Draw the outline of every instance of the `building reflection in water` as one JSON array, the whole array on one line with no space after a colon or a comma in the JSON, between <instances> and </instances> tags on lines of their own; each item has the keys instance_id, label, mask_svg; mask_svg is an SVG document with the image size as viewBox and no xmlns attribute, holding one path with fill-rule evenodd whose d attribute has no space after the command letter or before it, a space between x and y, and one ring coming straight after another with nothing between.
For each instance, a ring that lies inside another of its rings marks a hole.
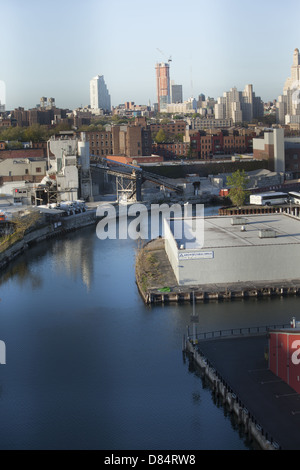
<instances>
[{"instance_id":1,"label":"building reflection in water","mask_svg":"<svg viewBox=\"0 0 300 470\"><path fill-rule=\"evenodd\" d=\"M30 269L26 255L25 257L17 260L17 263L14 262L8 265L6 269L4 269L0 277L0 285L4 284L10 280L11 278L15 278L21 287L25 282L30 282L32 290L38 289L42 287L42 282L41 278Z\"/></svg>"},{"instance_id":2,"label":"building reflection in water","mask_svg":"<svg viewBox=\"0 0 300 470\"><path fill-rule=\"evenodd\" d=\"M74 281L80 276L88 291L90 290L93 281L94 271L93 255L94 251L93 249L94 237L87 237L89 238L83 236L69 239L68 238L58 241L53 245L52 250L54 268L57 273L62 273L66 275Z\"/></svg>"}]
</instances>

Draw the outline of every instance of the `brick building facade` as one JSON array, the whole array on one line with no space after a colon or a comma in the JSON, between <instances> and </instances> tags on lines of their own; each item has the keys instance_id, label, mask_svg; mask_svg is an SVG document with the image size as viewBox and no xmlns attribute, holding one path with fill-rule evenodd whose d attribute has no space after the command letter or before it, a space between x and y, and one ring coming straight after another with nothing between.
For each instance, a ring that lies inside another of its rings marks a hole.
<instances>
[{"instance_id":1,"label":"brick building facade","mask_svg":"<svg viewBox=\"0 0 300 470\"><path fill-rule=\"evenodd\" d=\"M91 155L103 157L108 157L111 155L120 155L131 157L151 156L152 145L151 132L146 126L138 124L138 120L136 125L128 126L107 126L105 131L86 132L87 139L90 144L90 151Z\"/></svg>"},{"instance_id":2,"label":"brick building facade","mask_svg":"<svg viewBox=\"0 0 300 470\"><path fill-rule=\"evenodd\" d=\"M40 143L42 147L36 148L29 148L10 150L1 150L0 153L0 160L11 158L13 159L24 158L22 159L31 158L46 158L47 154L46 143Z\"/></svg>"},{"instance_id":3,"label":"brick building facade","mask_svg":"<svg viewBox=\"0 0 300 470\"><path fill-rule=\"evenodd\" d=\"M168 143L154 143L152 147L152 150L155 155L158 155L163 157L167 160L171 160L175 158L182 158L182 157L186 158L189 154L190 145L189 143L181 142L170 142Z\"/></svg>"},{"instance_id":4,"label":"brick building facade","mask_svg":"<svg viewBox=\"0 0 300 470\"><path fill-rule=\"evenodd\" d=\"M187 124L185 121L181 120L174 120L174 121L167 123L159 123L157 124L153 123L149 125L152 134L156 134L161 128L167 135L172 135L174 136L179 134L183 134L184 135L186 130Z\"/></svg>"},{"instance_id":5,"label":"brick building facade","mask_svg":"<svg viewBox=\"0 0 300 470\"><path fill-rule=\"evenodd\" d=\"M229 155L235 153L240 153L251 152L252 148L252 142L254 134L238 134L234 132L227 135L225 133L221 132L217 134L211 134L198 132L190 133L191 149L191 155L192 157L206 160L212 158L213 155Z\"/></svg>"}]
</instances>

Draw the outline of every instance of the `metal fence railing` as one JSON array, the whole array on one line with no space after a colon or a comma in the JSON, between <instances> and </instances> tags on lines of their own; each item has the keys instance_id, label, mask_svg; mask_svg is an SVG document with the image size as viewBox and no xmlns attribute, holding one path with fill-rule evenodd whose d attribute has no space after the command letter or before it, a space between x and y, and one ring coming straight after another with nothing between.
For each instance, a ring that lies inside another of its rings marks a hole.
<instances>
[{"instance_id":1,"label":"metal fence railing","mask_svg":"<svg viewBox=\"0 0 300 470\"><path fill-rule=\"evenodd\" d=\"M254 335L266 333L271 329L275 329L286 328L290 326L290 324L279 324L275 325L260 326L250 327L234 328L228 329L211 331L209 332L201 332L197 331L197 326L193 333L190 329L188 326L188 336L198 340L206 340L211 339L224 338L236 336L241 336Z\"/></svg>"}]
</instances>

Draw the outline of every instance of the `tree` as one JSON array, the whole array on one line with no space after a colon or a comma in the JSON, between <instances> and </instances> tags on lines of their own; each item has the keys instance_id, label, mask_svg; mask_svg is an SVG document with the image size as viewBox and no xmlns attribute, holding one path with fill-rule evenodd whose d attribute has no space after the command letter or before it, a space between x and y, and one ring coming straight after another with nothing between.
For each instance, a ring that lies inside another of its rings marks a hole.
<instances>
[{"instance_id":1,"label":"tree","mask_svg":"<svg viewBox=\"0 0 300 470\"><path fill-rule=\"evenodd\" d=\"M230 189L228 198L229 197L235 206L240 207L244 204L247 197L248 193L246 189L248 185L248 177L244 170L238 170L231 175L227 177L227 182L226 180L227 185Z\"/></svg>"},{"instance_id":2,"label":"tree","mask_svg":"<svg viewBox=\"0 0 300 470\"><path fill-rule=\"evenodd\" d=\"M183 142L184 140L184 134L180 133L178 134L176 134L173 138L174 142Z\"/></svg>"},{"instance_id":3,"label":"tree","mask_svg":"<svg viewBox=\"0 0 300 470\"><path fill-rule=\"evenodd\" d=\"M48 130L46 126L42 126L38 124L34 124L24 129L23 131L22 140L30 142L30 141L35 142L44 141L48 139Z\"/></svg>"},{"instance_id":4,"label":"tree","mask_svg":"<svg viewBox=\"0 0 300 470\"><path fill-rule=\"evenodd\" d=\"M10 141L6 144L6 148L10 150L11 149L22 149L23 147L23 146L22 142L18 141Z\"/></svg>"},{"instance_id":5,"label":"tree","mask_svg":"<svg viewBox=\"0 0 300 470\"><path fill-rule=\"evenodd\" d=\"M20 141L22 140L23 132L23 128L18 126L14 127L10 127L1 131L0 134L0 140L7 141Z\"/></svg>"},{"instance_id":6,"label":"tree","mask_svg":"<svg viewBox=\"0 0 300 470\"><path fill-rule=\"evenodd\" d=\"M165 142L166 138L166 135L163 129L161 128L157 133L154 139L155 142L157 143L161 143Z\"/></svg>"}]
</instances>

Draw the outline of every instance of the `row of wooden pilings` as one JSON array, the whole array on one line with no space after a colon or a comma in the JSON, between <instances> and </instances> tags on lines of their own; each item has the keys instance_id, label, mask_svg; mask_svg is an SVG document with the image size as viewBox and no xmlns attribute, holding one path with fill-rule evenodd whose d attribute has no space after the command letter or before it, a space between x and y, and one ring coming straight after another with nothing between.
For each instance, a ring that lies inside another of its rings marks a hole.
<instances>
[{"instance_id":1,"label":"row of wooden pilings","mask_svg":"<svg viewBox=\"0 0 300 470\"><path fill-rule=\"evenodd\" d=\"M236 415L239 425L242 425L245 433L250 439L255 440L259 447L263 450L279 450L280 446L265 432L263 428L249 412L238 397L220 376L212 366L210 366L208 360L198 351L197 346L188 338L187 340L184 335L183 340L183 350L189 354L189 355L201 369L210 382L212 390L216 397L221 398L223 405L232 413Z\"/></svg>"},{"instance_id":2,"label":"row of wooden pilings","mask_svg":"<svg viewBox=\"0 0 300 470\"><path fill-rule=\"evenodd\" d=\"M157 304L172 303L191 302L192 300L193 292L196 301L208 301L242 299L264 297L280 296L299 295L300 293L300 286L294 286L284 287L280 286L269 287L253 288L245 286L244 290L236 291L231 290L216 292L207 292L209 291L197 292L191 291L182 293L175 292L167 293L148 292L143 295L146 304Z\"/></svg>"}]
</instances>

